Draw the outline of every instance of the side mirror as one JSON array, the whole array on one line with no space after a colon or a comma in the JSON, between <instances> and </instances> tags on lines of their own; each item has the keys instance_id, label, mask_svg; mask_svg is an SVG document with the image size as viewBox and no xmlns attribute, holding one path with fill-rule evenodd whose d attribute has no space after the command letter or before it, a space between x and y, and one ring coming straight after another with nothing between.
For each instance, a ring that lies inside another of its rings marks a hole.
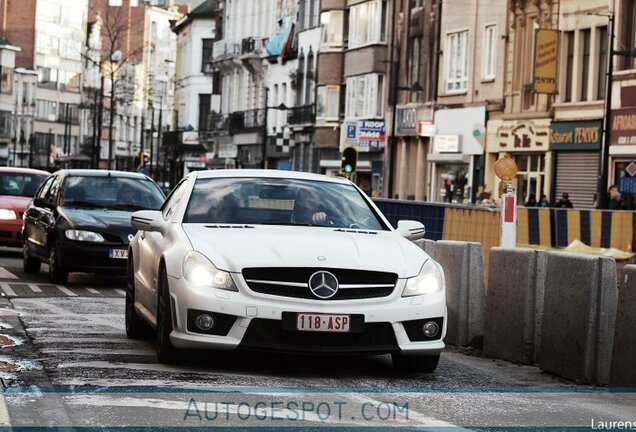
<instances>
[{"instance_id":1,"label":"side mirror","mask_svg":"<svg viewBox=\"0 0 636 432\"><path fill-rule=\"evenodd\" d=\"M423 224L419 221L407 220L398 220L397 230L402 236L412 241L420 239L424 237L425 232L425 228Z\"/></svg>"},{"instance_id":2,"label":"side mirror","mask_svg":"<svg viewBox=\"0 0 636 432\"><path fill-rule=\"evenodd\" d=\"M54 207L53 206L51 202L45 198L42 197L41 197L34 198L33 203L34 207L46 208L50 209Z\"/></svg>"},{"instance_id":3,"label":"side mirror","mask_svg":"<svg viewBox=\"0 0 636 432\"><path fill-rule=\"evenodd\" d=\"M163 234L166 232L166 223L163 219L161 212L154 210L143 210L132 213L131 220L132 227L136 230L142 231L159 232Z\"/></svg>"}]
</instances>

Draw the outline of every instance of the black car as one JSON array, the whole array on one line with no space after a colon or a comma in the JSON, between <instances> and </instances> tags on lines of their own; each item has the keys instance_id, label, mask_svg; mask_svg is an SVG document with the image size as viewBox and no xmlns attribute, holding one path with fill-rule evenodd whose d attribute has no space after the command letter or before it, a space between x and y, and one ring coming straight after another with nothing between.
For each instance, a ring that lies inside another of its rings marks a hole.
<instances>
[{"instance_id":1,"label":"black car","mask_svg":"<svg viewBox=\"0 0 636 432\"><path fill-rule=\"evenodd\" d=\"M159 209L166 198L154 181L144 174L118 171L96 170L61 170L50 176L37 191L33 200L25 209L23 235L23 266L27 273L38 273L42 262L49 263L49 279L54 283L65 283L70 272L107 273L119 272L125 274L128 245L135 233L130 222L132 212L143 209Z\"/></svg>"}]
</instances>

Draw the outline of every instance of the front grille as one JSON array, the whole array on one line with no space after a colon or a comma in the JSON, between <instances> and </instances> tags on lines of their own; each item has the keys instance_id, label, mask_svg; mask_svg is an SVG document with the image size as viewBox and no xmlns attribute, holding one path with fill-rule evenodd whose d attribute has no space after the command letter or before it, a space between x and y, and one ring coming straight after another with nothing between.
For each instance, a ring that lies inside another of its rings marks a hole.
<instances>
[{"instance_id":1,"label":"front grille","mask_svg":"<svg viewBox=\"0 0 636 432\"><path fill-rule=\"evenodd\" d=\"M332 273L338 280L340 288L334 296L325 300L343 300L377 298L389 296L393 291L398 278L396 273L371 271L326 268L245 268L242 273L249 288L253 291L259 293L279 296L306 299L318 299L310 290L308 284L309 279L315 272L323 270ZM349 284L353 287L345 287Z\"/></svg>"},{"instance_id":2,"label":"front grille","mask_svg":"<svg viewBox=\"0 0 636 432\"><path fill-rule=\"evenodd\" d=\"M330 333L291 331L282 330L282 321L255 318L251 321L239 347L243 349L265 351L274 351L292 353L320 353L324 354L363 353L383 353L398 352L399 349L391 323L364 323L364 331L357 333Z\"/></svg>"}]
</instances>

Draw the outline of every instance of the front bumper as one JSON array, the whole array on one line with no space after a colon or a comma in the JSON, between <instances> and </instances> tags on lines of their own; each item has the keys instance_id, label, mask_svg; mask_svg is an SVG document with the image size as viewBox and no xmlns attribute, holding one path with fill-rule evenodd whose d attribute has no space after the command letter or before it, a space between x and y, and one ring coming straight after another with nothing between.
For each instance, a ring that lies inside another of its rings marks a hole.
<instances>
[{"instance_id":1,"label":"front bumper","mask_svg":"<svg viewBox=\"0 0 636 432\"><path fill-rule=\"evenodd\" d=\"M127 266L127 260L119 258L112 258L108 256L111 249L128 250L128 245L104 245L87 242L64 241L58 244L57 258L60 265L67 270L71 272L104 273L112 272L125 274Z\"/></svg>"},{"instance_id":2,"label":"front bumper","mask_svg":"<svg viewBox=\"0 0 636 432\"><path fill-rule=\"evenodd\" d=\"M16 219L14 220L7 220L0 222L0 245L7 246L11 246L22 247L22 237L23 219Z\"/></svg>"},{"instance_id":3,"label":"front bumper","mask_svg":"<svg viewBox=\"0 0 636 432\"><path fill-rule=\"evenodd\" d=\"M447 323L447 315L444 291L424 296L401 298L405 281L399 280L392 294L384 298L332 301L310 300L254 293L246 285L240 276L232 275L240 292L231 292L217 289L193 287L182 278L169 277L169 282L173 319L172 344L179 348L231 350L238 349L300 353L340 354L381 353L437 354L443 350ZM304 332L284 329L283 316L299 312L312 313L358 315L363 317L364 328L362 332L342 333ZM216 334L203 334L192 330L192 311L213 313L216 321L221 320L226 328ZM418 319L424 322L435 318L440 325L440 333L432 340L423 340L413 336L413 325L405 327L404 323L417 324ZM188 324L188 312L191 316Z\"/></svg>"}]
</instances>

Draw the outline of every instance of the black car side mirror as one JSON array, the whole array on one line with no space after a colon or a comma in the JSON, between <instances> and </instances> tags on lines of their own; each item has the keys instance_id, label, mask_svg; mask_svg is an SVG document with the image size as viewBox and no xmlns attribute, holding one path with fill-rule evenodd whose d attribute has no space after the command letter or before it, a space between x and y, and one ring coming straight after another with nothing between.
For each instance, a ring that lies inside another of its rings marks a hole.
<instances>
[{"instance_id":1,"label":"black car side mirror","mask_svg":"<svg viewBox=\"0 0 636 432\"><path fill-rule=\"evenodd\" d=\"M38 207L49 208L49 209L53 207L52 203L47 199L42 197L36 197L38 198L34 198L33 203L34 206Z\"/></svg>"}]
</instances>

